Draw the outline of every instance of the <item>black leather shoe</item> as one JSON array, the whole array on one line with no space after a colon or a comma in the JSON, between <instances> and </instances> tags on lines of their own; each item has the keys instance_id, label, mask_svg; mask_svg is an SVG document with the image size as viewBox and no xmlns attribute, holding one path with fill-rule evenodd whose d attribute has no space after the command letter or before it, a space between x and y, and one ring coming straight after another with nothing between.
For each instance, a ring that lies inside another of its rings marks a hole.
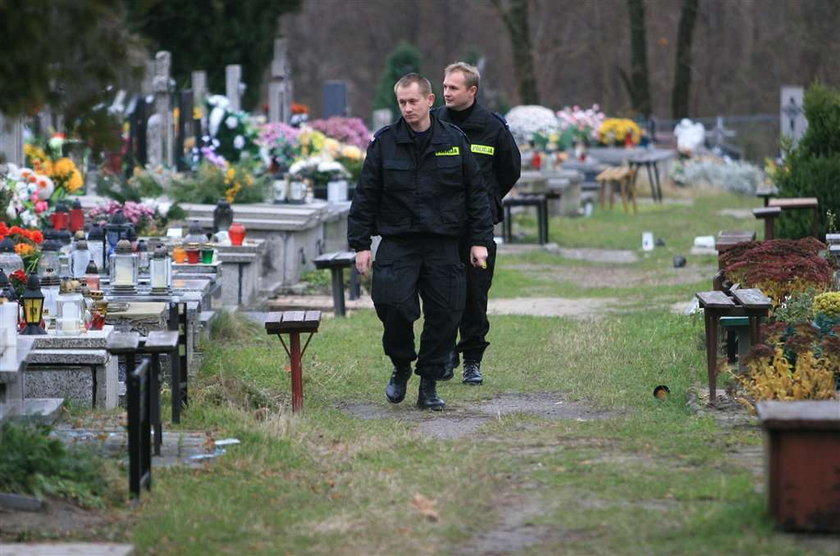
<instances>
[{"instance_id":1,"label":"black leather shoe","mask_svg":"<svg viewBox=\"0 0 840 556\"><path fill-rule=\"evenodd\" d=\"M463 384L480 385L483 383L483 377L480 370L480 361L464 360L463 379Z\"/></svg>"},{"instance_id":2,"label":"black leather shoe","mask_svg":"<svg viewBox=\"0 0 840 556\"><path fill-rule=\"evenodd\" d=\"M436 381L432 379L421 377L417 405L421 409L427 409L437 411L443 410L445 406L445 402L436 394Z\"/></svg>"},{"instance_id":3,"label":"black leather shoe","mask_svg":"<svg viewBox=\"0 0 840 556\"><path fill-rule=\"evenodd\" d=\"M386 396L389 402L396 404L401 402L405 399L407 385L412 373L411 366L402 368L394 367L390 380L386 388Z\"/></svg>"},{"instance_id":4,"label":"black leather shoe","mask_svg":"<svg viewBox=\"0 0 840 556\"><path fill-rule=\"evenodd\" d=\"M454 369L458 367L460 363L460 360L457 352L453 350L449 355L447 360L444 365L444 370L443 375L438 379L441 381L446 381L451 380L454 376Z\"/></svg>"}]
</instances>

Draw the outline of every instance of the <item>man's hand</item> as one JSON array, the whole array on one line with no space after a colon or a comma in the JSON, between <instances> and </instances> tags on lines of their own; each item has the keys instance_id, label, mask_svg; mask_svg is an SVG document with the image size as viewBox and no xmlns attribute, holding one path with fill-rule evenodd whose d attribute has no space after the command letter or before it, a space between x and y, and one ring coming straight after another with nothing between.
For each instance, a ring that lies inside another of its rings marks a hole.
<instances>
[{"instance_id":1,"label":"man's hand","mask_svg":"<svg viewBox=\"0 0 840 556\"><path fill-rule=\"evenodd\" d=\"M478 268L487 269L487 263L488 251L486 247L482 246L472 246L470 252L470 259L471 263L474 267ZM357 256L357 262L358 260L358 254Z\"/></svg>"},{"instance_id":2,"label":"man's hand","mask_svg":"<svg viewBox=\"0 0 840 556\"><path fill-rule=\"evenodd\" d=\"M355 265L358 272L366 277L369 275L371 269L372 263L372 254L370 250L365 250L356 252L355 261ZM486 249L485 251L485 259L486 257Z\"/></svg>"}]
</instances>

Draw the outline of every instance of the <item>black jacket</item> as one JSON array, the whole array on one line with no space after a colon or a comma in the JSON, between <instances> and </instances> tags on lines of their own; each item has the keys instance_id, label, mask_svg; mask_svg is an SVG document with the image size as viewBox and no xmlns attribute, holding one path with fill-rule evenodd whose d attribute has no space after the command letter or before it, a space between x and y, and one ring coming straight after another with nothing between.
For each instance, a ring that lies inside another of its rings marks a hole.
<instances>
[{"instance_id":1,"label":"black jacket","mask_svg":"<svg viewBox=\"0 0 840 556\"><path fill-rule=\"evenodd\" d=\"M455 126L441 121L432 114L430 135L423 152L418 152L408 125L403 118L377 132L367 149L367 154L353 200L348 219L348 241L351 248L357 251L370 249L372 234L387 237L399 237L415 235L457 237L467 232L472 245L489 245L493 240L491 211L481 175L464 133Z\"/></svg>"},{"instance_id":2,"label":"black jacket","mask_svg":"<svg viewBox=\"0 0 840 556\"><path fill-rule=\"evenodd\" d=\"M503 118L487 110L476 102L469 116L459 126L466 134L471 144L471 148L480 168L490 196L490 204L494 223L502 222L503 217L502 205L501 201L519 179L521 170L521 158L519 149ZM442 121L450 121L449 111L445 106L434 111Z\"/></svg>"}]
</instances>

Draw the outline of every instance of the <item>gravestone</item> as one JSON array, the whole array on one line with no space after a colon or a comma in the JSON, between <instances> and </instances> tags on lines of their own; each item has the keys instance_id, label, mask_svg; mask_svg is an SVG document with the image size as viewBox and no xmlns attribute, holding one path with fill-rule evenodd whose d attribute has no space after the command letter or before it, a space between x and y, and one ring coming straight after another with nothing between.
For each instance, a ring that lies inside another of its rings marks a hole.
<instances>
[{"instance_id":1,"label":"gravestone","mask_svg":"<svg viewBox=\"0 0 840 556\"><path fill-rule=\"evenodd\" d=\"M25 160L23 148L24 144L23 133L23 123L21 118L8 118L0 113L0 162L7 162L22 166Z\"/></svg>"},{"instance_id":2,"label":"gravestone","mask_svg":"<svg viewBox=\"0 0 840 556\"><path fill-rule=\"evenodd\" d=\"M191 71L191 83L193 95L193 105L203 107L207 93L207 76L205 71L201 70Z\"/></svg>"},{"instance_id":3,"label":"gravestone","mask_svg":"<svg viewBox=\"0 0 840 556\"><path fill-rule=\"evenodd\" d=\"M160 133L162 156L157 163L165 163L168 167L173 165L173 150L174 134L172 118L172 109L170 95L171 54L166 51L158 51L155 56L155 73L153 81L154 97L154 111L161 126ZM151 163L151 147L149 153ZM150 132L151 130L151 118L150 120Z\"/></svg>"},{"instance_id":4,"label":"gravestone","mask_svg":"<svg viewBox=\"0 0 840 556\"><path fill-rule=\"evenodd\" d=\"M271 64L271 79L269 85L269 107L268 122L283 122L288 123L291 116L292 88L291 68L288 60L286 39L274 39L274 57Z\"/></svg>"},{"instance_id":5,"label":"gravestone","mask_svg":"<svg viewBox=\"0 0 840 556\"><path fill-rule=\"evenodd\" d=\"M390 109L385 108L381 109L373 110L373 124L372 128L375 132L385 126L390 124L392 120L392 114Z\"/></svg>"},{"instance_id":6,"label":"gravestone","mask_svg":"<svg viewBox=\"0 0 840 556\"><path fill-rule=\"evenodd\" d=\"M228 110L231 112L237 112L241 110L241 96L244 91L245 85L241 82L242 74L241 65L226 65L225 70L226 96L229 102Z\"/></svg>"},{"instance_id":7,"label":"gravestone","mask_svg":"<svg viewBox=\"0 0 840 556\"><path fill-rule=\"evenodd\" d=\"M336 116L343 117L347 116L347 86L345 82L341 81L327 81L323 87L323 105L322 110L323 118L328 118L332 116Z\"/></svg>"},{"instance_id":8,"label":"gravestone","mask_svg":"<svg viewBox=\"0 0 840 556\"><path fill-rule=\"evenodd\" d=\"M781 88L780 103L780 133L783 138L787 136L795 145L800 140L807 127L808 123L803 110L804 88L796 86L786 86Z\"/></svg>"}]
</instances>

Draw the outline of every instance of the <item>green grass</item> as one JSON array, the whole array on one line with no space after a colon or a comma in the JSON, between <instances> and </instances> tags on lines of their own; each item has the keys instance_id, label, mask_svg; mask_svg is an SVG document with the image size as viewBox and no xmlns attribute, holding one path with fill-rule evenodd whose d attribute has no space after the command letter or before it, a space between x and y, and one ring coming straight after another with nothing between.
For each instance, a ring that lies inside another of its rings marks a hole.
<instances>
[{"instance_id":1,"label":"green grass","mask_svg":"<svg viewBox=\"0 0 840 556\"><path fill-rule=\"evenodd\" d=\"M372 311L353 312L345 319L325 319L304 356L306 408L302 418L288 415L290 383L280 342L228 315L214 329L214 340L204 345L201 370L191 387L191 401L180 428L239 438L243 442L208 467L155 469L154 488L129 518L105 529L76 535L82 538L115 538L136 544L139 554L395 554L468 553L491 549L481 538L521 538L516 548L520 554L798 554L831 552L775 531L767 515L764 495L756 492L757 478L736 452L762 444L758 427L723 428L713 418L688 410L688 393L705 379L701 318L672 313L666 306L707 288L715 265L713 257L688 257L699 280L665 284L656 281L672 272L671 259L675 253L687 254L695 235L713 235L721 228L750 228L754 222L718 215L720 209L755 207L753 200L724 194L699 196L692 205L641 205L639 215L599 212L589 219L553 219L550 238L562 246L639 250L642 230L651 230L667 244L634 263L607 265L568 260L544 251L500 256L491 296L612 297L622 308L599 319L492 316L485 385L477 389L452 382L438 388L450 408L447 415L421 414L412 408L417 381L414 377L406 401L398 407L386 403L383 390L391 369L381 349L381 325ZM545 393L604 412L606 418L589 420L547 419L528 414L497 415L472 434L450 439L434 439L417 429L426 422L465 415L483 401L509 393ZM617 267L632 278L611 286L590 287L586 277ZM437 520L427 520L413 502L417 494L431 501ZM361 403L382 417L362 419L343 409ZM568 267L582 280L561 280L550 277L551 267ZM668 384L672 395L660 402L651 395L656 384Z\"/></svg>"}]
</instances>

